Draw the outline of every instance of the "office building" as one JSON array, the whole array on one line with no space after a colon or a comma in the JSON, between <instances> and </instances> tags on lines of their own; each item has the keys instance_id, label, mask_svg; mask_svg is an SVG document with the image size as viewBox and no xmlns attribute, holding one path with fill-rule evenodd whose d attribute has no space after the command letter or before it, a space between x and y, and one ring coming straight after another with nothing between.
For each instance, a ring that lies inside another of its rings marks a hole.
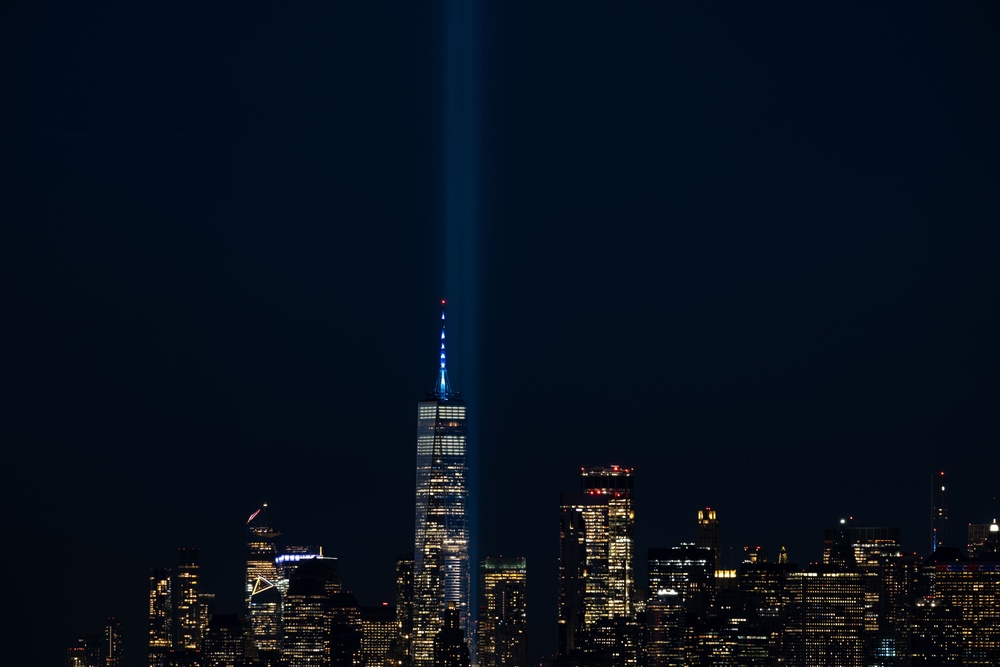
<instances>
[{"instance_id":1,"label":"office building","mask_svg":"<svg viewBox=\"0 0 1000 667\"><path fill-rule=\"evenodd\" d=\"M384 602L382 605L361 607L360 612L361 634L361 660L363 667L383 667L390 658L398 633L396 610L394 606Z\"/></svg>"},{"instance_id":2,"label":"office building","mask_svg":"<svg viewBox=\"0 0 1000 667\"><path fill-rule=\"evenodd\" d=\"M177 553L177 564L174 574L174 647L176 651L199 651L201 647L202 632L204 619L201 603L200 568L200 557L198 548L178 548Z\"/></svg>"},{"instance_id":3,"label":"office building","mask_svg":"<svg viewBox=\"0 0 1000 667\"><path fill-rule=\"evenodd\" d=\"M479 574L480 582L477 653L477 667L526 667L526 562L524 558L491 557L481 561Z\"/></svg>"},{"instance_id":4,"label":"office building","mask_svg":"<svg viewBox=\"0 0 1000 667\"><path fill-rule=\"evenodd\" d=\"M148 650L150 667L167 667L169 655L173 647L173 607L172 580L171 571L167 568L156 568L151 571L149 580L148 619Z\"/></svg>"},{"instance_id":5,"label":"office building","mask_svg":"<svg viewBox=\"0 0 1000 667\"><path fill-rule=\"evenodd\" d=\"M980 553L975 560L968 560L960 554L948 560L932 558L925 562L924 568L932 582L932 598L935 603L954 608L960 617L961 647L962 665L1000 665L1000 528L994 524L995 529L990 532Z\"/></svg>"},{"instance_id":6,"label":"office building","mask_svg":"<svg viewBox=\"0 0 1000 667\"><path fill-rule=\"evenodd\" d=\"M633 547L634 517L633 501L634 470L616 466L581 468L581 487L579 493L562 493L560 501L559 613L558 617L559 655L567 656L579 651L604 654L612 661L620 659L629 665L637 659L633 640L636 633L633 597L635 592Z\"/></svg>"},{"instance_id":7,"label":"office building","mask_svg":"<svg viewBox=\"0 0 1000 667\"><path fill-rule=\"evenodd\" d=\"M214 614L204 632L201 660L202 667L249 667L253 664L254 648L254 638L248 623L238 614Z\"/></svg>"},{"instance_id":8,"label":"office building","mask_svg":"<svg viewBox=\"0 0 1000 667\"><path fill-rule=\"evenodd\" d=\"M281 648L282 657L287 667L329 667L330 659L331 596L323 576L313 576L309 573L300 574L296 572L289 578L288 589L284 597Z\"/></svg>"},{"instance_id":9,"label":"office building","mask_svg":"<svg viewBox=\"0 0 1000 667\"><path fill-rule=\"evenodd\" d=\"M805 571L789 572L785 579L785 595L783 646L784 656L790 665L823 665L827 667L864 667L866 654L865 612L866 606L866 583L864 575L857 566L849 534L845 526L837 532L830 547L828 562L815 564Z\"/></svg>"},{"instance_id":10,"label":"office building","mask_svg":"<svg viewBox=\"0 0 1000 667\"><path fill-rule=\"evenodd\" d=\"M716 570L722 569L722 552L721 529L716 510L706 508L697 511L697 524L695 546L712 549L714 556L714 566Z\"/></svg>"},{"instance_id":11,"label":"office building","mask_svg":"<svg viewBox=\"0 0 1000 667\"><path fill-rule=\"evenodd\" d=\"M260 652L277 652L279 643L281 614L281 593L278 586L279 576L276 563L277 551L275 539L281 534L273 528L268 515L268 507L266 502L253 513L246 522L248 534L245 597L246 611L255 647Z\"/></svg>"},{"instance_id":12,"label":"office building","mask_svg":"<svg viewBox=\"0 0 1000 667\"><path fill-rule=\"evenodd\" d=\"M690 623L699 618L703 618L708 612L715 600L715 551L708 547L700 547L689 543L667 548L649 548L647 554L647 565L650 599L661 591L676 591L680 594L683 607Z\"/></svg>"},{"instance_id":13,"label":"office building","mask_svg":"<svg viewBox=\"0 0 1000 667\"><path fill-rule=\"evenodd\" d=\"M434 661L434 641L443 626L446 608L454 611L465 638L471 635L470 601L469 525L466 514L468 499L466 447L467 443L466 404L450 383L446 362L444 301L442 302L439 367L435 386L426 399L417 404L416 494L413 584L413 631L411 650L412 662L419 667L428 667Z\"/></svg>"}]
</instances>

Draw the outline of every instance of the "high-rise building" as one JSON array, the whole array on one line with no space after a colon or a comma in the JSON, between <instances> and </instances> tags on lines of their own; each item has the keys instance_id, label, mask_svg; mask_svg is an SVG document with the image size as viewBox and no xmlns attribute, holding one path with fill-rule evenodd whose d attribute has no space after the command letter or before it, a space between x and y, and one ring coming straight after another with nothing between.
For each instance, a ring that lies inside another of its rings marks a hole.
<instances>
[{"instance_id":1,"label":"high-rise building","mask_svg":"<svg viewBox=\"0 0 1000 667\"><path fill-rule=\"evenodd\" d=\"M148 641L149 663L150 667L167 667L168 658L173 646L173 612L171 571L167 568L156 568L151 571L149 580L148 633Z\"/></svg>"},{"instance_id":2,"label":"high-rise building","mask_svg":"<svg viewBox=\"0 0 1000 667\"><path fill-rule=\"evenodd\" d=\"M294 575L290 578L287 592L284 597L281 651L283 660L290 667L328 667L330 661L331 597L322 580L311 576L300 576Z\"/></svg>"},{"instance_id":3,"label":"high-rise building","mask_svg":"<svg viewBox=\"0 0 1000 667\"><path fill-rule=\"evenodd\" d=\"M479 574L480 582L477 654L477 667L526 667L526 562L524 558L491 557L481 561Z\"/></svg>"},{"instance_id":4,"label":"high-rise building","mask_svg":"<svg viewBox=\"0 0 1000 667\"><path fill-rule=\"evenodd\" d=\"M581 492L561 495L560 516L559 651L564 656L579 650L626 655L630 649L619 646L609 649L605 645L610 637L624 638L632 631L627 627L634 619L633 593L635 589L633 545L634 520L633 497L633 469L616 466L581 468ZM627 663L632 659L626 656L622 659Z\"/></svg>"},{"instance_id":5,"label":"high-rise building","mask_svg":"<svg viewBox=\"0 0 1000 667\"><path fill-rule=\"evenodd\" d=\"M245 593L247 616L256 650L264 652L277 652L280 635L281 594L278 585L279 577L276 563L277 551L274 539L281 534L274 529L268 516L268 506L266 502L252 514L247 521L248 536Z\"/></svg>"},{"instance_id":6,"label":"high-rise building","mask_svg":"<svg viewBox=\"0 0 1000 667\"><path fill-rule=\"evenodd\" d=\"M413 625L413 555L398 555L396 562L396 629L387 661L387 667L409 667Z\"/></svg>"},{"instance_id":7,"label":"high-rise building","mask_svg":"<svg viewBox=\"0 0 1000 667\"><path fill-rule=\"evenodd\" d=\"M932 539L932 552L936 551L940 546L951 546L947 536L948 512L947 494L944 470L932 475L932 515L931 519Z\"/></svg>"},{"instance_id":8,"label":"high-rise building","mask_svg":"<svg viewBox=\"0 0 1000 667\"><path fill-rule=\"evenodd\" d=\"M961 665L1000 665L1000 527L985 541L988 549L974 560L967 560L956 548L954 557L948 561L931 558L926 561L923 568L931 578L934 603L954 608L961 621L957 625L960 630Z\"/></svg>"},{"instance_id":9,"label":"high-rise building","mask_svg":"<svg viewBox=\"0 0 1000 667\"><path fill-rule=\"evenodd\" d=\"M361 631L361 659L363 667L384 667L391 658L391 653L398 635L395 607L387 603L377 606L369 606L361 607L360 613Z\"/></svg>"},{"instance_id":10,"label":"high-rise building","mask_svg":"<svg viewBox=\"0 0 1000 667\"><path fill-rule=\"evenodd\" d=\"M697 525L695 546L713 549L715 566L716 571L722 569L722 554L721 527L717 515L717 511L710 508L706 508L697 511Z\"/></svg>"},{"instance_id":11,"label":"high-rise building","mask_svg":"<svg viewBox=\"0 0 1000 667\"><path fill-rule=\"evenodd\" d=\"M175 651L199 651L201 647L201 634L203 619L200 595L200 577L199 550L195 548L182 548L177 549L177 565L174 575L174 590L175 596L174 605Z\"/></svg>"},{"instance_id":12,"label":"high-rise building","mask_svg":"<svg viewBox=\"0 0 1000 667\"><path fill-rule=\"evenodd\" d=\"M450 385L446 362L444 302L442 300L439 369L434 389L417 407L416 494L413 584L413 631L411 654L415 666L424 667L433 663L435 638L443 627L446 609L453 608L466 641L471 636L470 597L469 525L467 515L468 495L466 403Z\"/></svg>"},{"instance_id":13,"label":"high-rise building","mask_svg":"<svg viewBox=\"0 0 1000 667\"><path fill-rule=\"evenodd\" d=\"M853 547L846 529L839 532L830 549L828 563L813 564L808 570L788 573L785 580L786 596L783 647L787 664L804 665L824 665L828 667L861 667L865 664L866 636L865 620L866 586L864 575L856 564Z\"/></svg>"},{"instance_id":14,"label":"high-rise building","mask_svg":"<svg viewBox=\"0 0 1000 667\"><path fill-rule=\"evenodd\" d=\"M647 554L647 569L649 585L649 596L651 600L662 591L676 591L679 595L686 614L693 620L706 614L715 600L715 557L714 550L708 547L702 547L688 543L668 548L649 548Z\"/></svg>"},{"instance_id":15,"label":"high-rise building","mask_svg":"<svg viewBox=\"0 0 1000 667\"><path fill-rule=\"evenodd\" d=\"M646 603L646 663L648 667L682 667L685 663L684 646L685 624L685 615L683 599L681 593L674 589L661 588L655 592L651 589L649 598Z\"/></svg>"}]
</instances>

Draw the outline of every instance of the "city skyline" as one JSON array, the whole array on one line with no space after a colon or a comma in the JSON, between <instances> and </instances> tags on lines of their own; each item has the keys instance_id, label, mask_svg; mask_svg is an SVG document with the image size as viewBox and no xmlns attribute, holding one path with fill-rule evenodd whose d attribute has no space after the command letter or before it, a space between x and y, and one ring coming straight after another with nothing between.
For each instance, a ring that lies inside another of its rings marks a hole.
<instances>
[{"instance_id":1,"label":"city skyline","mask_svg":"<svg viewBox=\"0 0 1000 667\"><path fill-rule=\"evenodd\" d=\"M616 9L527 3L390 3L370 7L311 2L148 5L12 2L0 22L0 178L6 346L2 371L9 457L2 494L10 535L3 562L24 612L2 630L6 644L35 647L45 665L61 659L65 645L109 615L120 616L127 645L143 621L149 568L173 565L178 547L199 548L204 585L218 592L220 607L236 611L246 596L246 519L265 502L286 543L323 546L364 605L392 599L397 556L412 548L414 525L414 404L426 395L437 363L438 301L448 298L448 368L468 405L470 558L525 557L531 656L556 650L559 494L577 488L580 467L620 465L635 470L636 552L695 540L697 510L717 510L722 542L737 560L744 546L786 547L793 562L820 558L824 530L851 515L859 525L899 527L905 549L923 553L931 547L932 474L947 471L950 534L990 523L997 512L1000 249L998 7L980 3L752 7L687 3Z\"/></svg>"}]
</instances>

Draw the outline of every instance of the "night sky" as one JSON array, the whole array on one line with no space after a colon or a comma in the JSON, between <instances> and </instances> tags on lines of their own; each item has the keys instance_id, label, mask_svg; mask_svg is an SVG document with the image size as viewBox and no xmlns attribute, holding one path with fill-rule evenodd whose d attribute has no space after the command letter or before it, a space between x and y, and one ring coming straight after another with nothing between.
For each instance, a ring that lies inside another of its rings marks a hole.
<instances>
[{"instance_id":1,"label":"night sky","mask_svg":"<svg viewBox=\"0 0 1000 667\"><path fill-rule=\"evenodd\" d=\"M527 556L530 656L554 651L559 492L576 490L580 466L617 464L635 467L637 561L642 572L646 547L693 541L696 510L709 505L719 511L727 565L752 543L803 564L820 557L822 529L851 514L859 525L897 525L910 552L930 550L930 474L948 471L952 543L963 543L966 525L998 516L1000 332L1000 6L995 3L655 3L656 7L583 3L481 2L458 40L444 28L447 3L227 2L23 2L0 9L0 203L4 338L2 367L5 614L2 643L32 642L32 664L57 665L78 635L99 632L107 615L123 618L128 667L144 664L148 570L173 564L177 546L200 547L205 589L218 594L218 612L241 610L246 518L265 500L284 544L317 544L339 559L343 581L366 606L392 600L394 557L412 549L416 406L436 380L438 301L449 298L449 372L472 409L475 555ZM462 43L472 98L449 117L448 44Z\"/></svg>"}]
</instances>

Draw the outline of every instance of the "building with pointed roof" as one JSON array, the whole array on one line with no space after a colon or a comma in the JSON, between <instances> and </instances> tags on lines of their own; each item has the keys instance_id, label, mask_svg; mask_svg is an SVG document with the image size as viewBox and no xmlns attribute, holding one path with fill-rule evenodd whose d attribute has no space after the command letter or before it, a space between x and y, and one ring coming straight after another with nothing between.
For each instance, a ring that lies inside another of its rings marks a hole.
<instances>
[{"instance_id":1,"label":"building with pointed roof","mask_svg":"<svg viewBox=\"0 0 1000 667\"><path fill-rule=\"evenodd\" d=\"M437 379L431 392L417 407L416 493L413 580L413 631L411 649L413 663L419 667L432 665L434 658L434 640L443 626L446 609L453 608L466 641L471 635L469 529L467 516L468 494L466 403L450 384L446 361L445 303L442 299L439 366Z\"/></svg>"}]
</instances>

